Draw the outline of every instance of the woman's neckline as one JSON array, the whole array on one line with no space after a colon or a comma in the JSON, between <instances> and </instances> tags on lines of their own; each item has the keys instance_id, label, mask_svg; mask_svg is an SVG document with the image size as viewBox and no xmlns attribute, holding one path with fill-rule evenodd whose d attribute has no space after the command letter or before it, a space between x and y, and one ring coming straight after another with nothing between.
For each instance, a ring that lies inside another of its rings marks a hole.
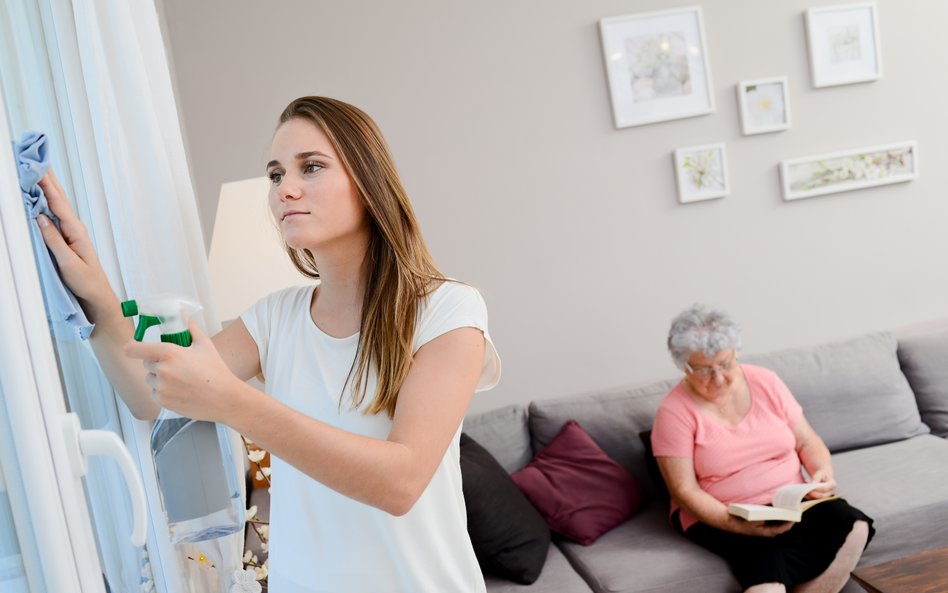
<instances>
[{"instance_id":1,"label":"woman's neckline","mask_svg":"<svg viewBox=\"0 0 948 593\"><path fill-rule=\"evenodd\" d=\"M328 340L341 343L357 340L360 334L359 330L350 335L341 337L330 334L325 331L320 327L315 318L313 309L316 296L316 292L319 285L318 280L317 283L311 286L307 309L307 317L313 329L321 336Z\"/></svg>"}]
</instances>

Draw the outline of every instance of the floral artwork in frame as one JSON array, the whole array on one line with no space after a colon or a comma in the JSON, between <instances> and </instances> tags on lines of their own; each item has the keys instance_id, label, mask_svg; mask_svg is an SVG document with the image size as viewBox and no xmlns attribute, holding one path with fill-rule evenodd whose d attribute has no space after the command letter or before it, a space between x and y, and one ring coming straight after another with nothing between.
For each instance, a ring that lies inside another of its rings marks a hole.
<instances>
[{"instance_id":1,"label":"floral artwork in frame","mask_svg":"<svg viewBox=\"0 0 948 593\"><path fill-rule=\"evenodd\" d=\"M737 88L743 135L766 133L789 129L791 124L789 99L788 82L786 76L743 81L738 83Z\"/></svg>"},{"instance_id":2,"label":"floral artwork in frame","mask_svg":"<svg viewBox=\"0 0 948 593\"><path fill-rule=\"evenodd\" d=\"M723 197L729 194L729 183L728 179L725 144L720 143L676 149L674 153L674 160L679 201L685 203L706 200Z\"/></svg>"},{"instance_id":3,"label":"floral artwork in frame","mask_svg":"<svg viewBox=\"0 0 948 593\"><path fill-rule=\"evenodd\" d=\"M643 13L601 19L600 24L601 38L615 125L620 128L712 113L714 109L713 91L700 6Z\"/></svg>"},{"instance_id":4,"label":"floral artwork in frame","mask_svg":"<svg viewBox=\"0 0 948 593\"><path fill-rule=\"evenodd\" d=\"M784 200L791 200L914 180L918 174L917 143L913 141L863 148L783 161L780 167Z\"/></svg>"},{"instance_id":5,"label":"floral artwork in frame","mask_svg":"<svg viewBox=\"0 0 948 593\"><path fill-rule=\"evenodd\" d=\"M882 75L882 70L877 8L875 2L862 2L853 4L822 7L809 9L805 12L812 85L816 88L878 80Z\"/></svg>"}]
</instances>

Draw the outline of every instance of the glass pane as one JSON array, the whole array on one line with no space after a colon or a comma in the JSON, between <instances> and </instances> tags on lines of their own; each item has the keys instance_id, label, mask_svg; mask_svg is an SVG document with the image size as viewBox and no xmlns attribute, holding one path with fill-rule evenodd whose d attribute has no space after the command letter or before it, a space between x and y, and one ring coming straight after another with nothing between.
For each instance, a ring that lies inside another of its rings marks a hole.
<instances>
[{"instance_id":1,"label":"glass pane","mask_svg":"<svg viewBox=\"0 0 948 593\"><path fill-rule=\"evenodd\" d=\"M26 499L22 487L15 478L19 473L17 461L13 454L13 447L7 414L0 414L0 590L4 593L38 593L46 590L42 574L36 562L39 557L32 531L29 526L28 511L24 506ZM2 387L0 387L0 410L6 409ZM28 579L27 566L30 570ZM29 581L33 581L32 588Z\"/></svg>"}]
</instances>

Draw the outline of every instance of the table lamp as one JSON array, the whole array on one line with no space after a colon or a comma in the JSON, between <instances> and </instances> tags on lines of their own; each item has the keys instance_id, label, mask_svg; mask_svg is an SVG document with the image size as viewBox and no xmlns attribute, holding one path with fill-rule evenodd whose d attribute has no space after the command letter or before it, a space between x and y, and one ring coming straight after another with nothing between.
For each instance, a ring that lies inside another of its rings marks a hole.
<instances>
[{"instance_id":1,"label":"table lamp","mask_svg":"<svg viewBox=\"0 0 948 593\"><path fill-rule=\"evenodd\" d=\"M286 287L304 284L312 281L299 273L289 260L269 211L267 199L270 181L265 177L222 183L208 258L209 277L220 320L226 324L267 294Z\"/></svg>"}]
</instances>

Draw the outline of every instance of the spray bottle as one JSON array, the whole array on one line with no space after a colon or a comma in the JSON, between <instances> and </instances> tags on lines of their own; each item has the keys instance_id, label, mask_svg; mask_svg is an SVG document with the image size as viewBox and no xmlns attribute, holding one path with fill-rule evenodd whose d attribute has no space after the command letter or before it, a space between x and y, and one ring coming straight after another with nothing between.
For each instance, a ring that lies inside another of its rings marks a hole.
<instances>
[{"instance_id":1,"label":"spray bottle","mask_svg":"<svg viewBox=\"0 0 948 593\"><path fill-rule=\"evenodd\" d=\"M189 419L167 409L162 409L151 433L151 450L156 470L162 506L166 514L172 543L190 543L217 538L244 529L244 511L227 427L212 422ZM161 341L187 347L192 343L186 317L200 311L201 307L193 301L173 295L158 295L150 298L126 301L121 304L124 317L139 316L134 339L141 342L149 327L158 325Z\"/></svg>"}]
</instances>

